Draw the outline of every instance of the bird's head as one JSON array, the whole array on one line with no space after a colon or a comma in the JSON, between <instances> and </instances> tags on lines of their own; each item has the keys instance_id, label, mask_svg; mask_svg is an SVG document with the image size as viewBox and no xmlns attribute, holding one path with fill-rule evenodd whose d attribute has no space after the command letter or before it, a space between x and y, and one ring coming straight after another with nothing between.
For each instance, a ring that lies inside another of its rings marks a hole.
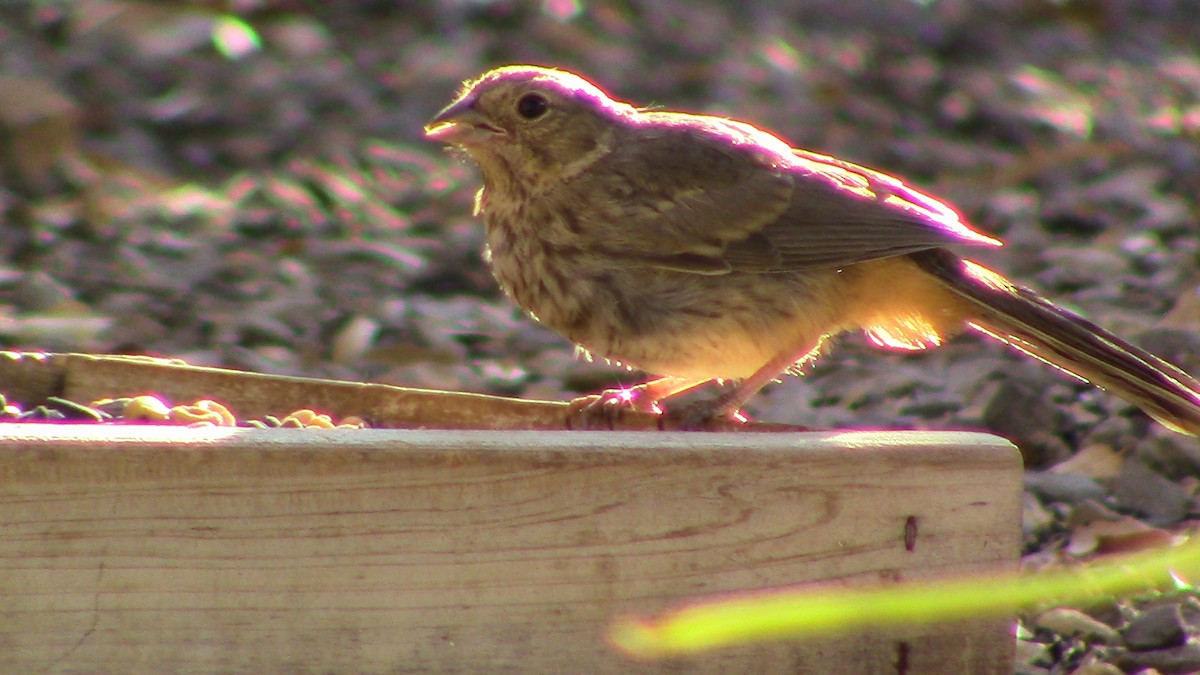
<instances>
[{"instance_id":1,"label":"bird's head","mask_svg":"<svg viewBox=\"0 0 1200 675\"><path fill-rule=\"evenodd\" d=\"M608 149L615 130L638 114L633 107L613 100L593 84L574 74L536 66L509 66L490 71L478 79L466 83L458 97L429 122L425 129L425 137L464 149L480 167L488 184L514 180L530 185L575 173Z\"/></svg>"}]
</instances>

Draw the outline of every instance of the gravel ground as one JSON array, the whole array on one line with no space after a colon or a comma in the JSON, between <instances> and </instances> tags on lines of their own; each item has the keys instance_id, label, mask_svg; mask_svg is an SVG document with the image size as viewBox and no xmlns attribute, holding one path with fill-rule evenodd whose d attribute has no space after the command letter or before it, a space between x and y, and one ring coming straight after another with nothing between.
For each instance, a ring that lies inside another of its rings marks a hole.
<instances>
[{"instance_id":1,"label":"gravel ground","mask_svg":"<svg viewBox=\"0 0 1200 675\"><path fill-rule=\"evenodd\" d=\"M479 256L482 234L469 209L478 180L472 168L421 140L421 126L469 78L494 65L525 62L575 69L626 100L750 119L799 145L893 172L955 204L978 228L1009 243L979 259L1188 369L1200 373L1200 3L1002 0L910 2L571 2L238 2L238 16L217 14L203 3L79 2L0 3L0 348L156 354L242 369L558 399L638 379L637 374L574 359L569 344L524 318L499 295ZM773 386L747 409L754 418L819 426L989 429L1019 442L1027 462L1026 564L1040 567L1148 545L1190 530L1199 513L1200 443L1165 431L1130 406L994 344L968 336L919 356L881 353L853 336L800 377ZM1185 592L1030 616L1022 623L1021 672L1192 672L1200 669L1200 604Z\"/></svg>"}]
</instances>

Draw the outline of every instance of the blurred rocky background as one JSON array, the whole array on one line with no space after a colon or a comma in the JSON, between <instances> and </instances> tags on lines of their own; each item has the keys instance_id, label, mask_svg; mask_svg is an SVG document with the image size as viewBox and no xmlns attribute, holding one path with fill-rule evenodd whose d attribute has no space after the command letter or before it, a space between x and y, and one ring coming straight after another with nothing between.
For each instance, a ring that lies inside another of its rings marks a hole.
<instances>
[{"instance_id":1,"label":"blurred rocky background","mask_svg":"<svg viewBox=\"0 0 1200 675\"><path fill-rule=\"evenodd\" d=\"M625 101L748 119L801 146L893 172L955 204L976 227L1009 243L979 259L1195 373L1200 366L1200 4L1165 0L822 0L743 3L687 0L362 2L263 0L142 2L0 2L0 348L164 355L203 365L556 399L638 381L639 374L575 359L570 345L519 314L497 291L480 257L481 229L469 214L478 179L473 168L421 139L421 125L453 97L460 83L495 65L528 62L574 69ZM896 355L872 349L855 335L801 376L774 386L749 406L751 417L813 426L991 430L1019 442L1030 470L1026 531L1031 566L1163 542L1196 519L1200 443L1165 431L1130 406L1000 346L969 335L923 355ZM1191 641L1196 603L1172 598L1169 612L1119 600L1083 616L1111 631L1025 622L1023 665L1030 672L1065 672L1088 665L1181 672L1200 667ZM1162 619L1164 634L1131 644L1123 632L1143 614Z\"/></svg>"}]
</instances>

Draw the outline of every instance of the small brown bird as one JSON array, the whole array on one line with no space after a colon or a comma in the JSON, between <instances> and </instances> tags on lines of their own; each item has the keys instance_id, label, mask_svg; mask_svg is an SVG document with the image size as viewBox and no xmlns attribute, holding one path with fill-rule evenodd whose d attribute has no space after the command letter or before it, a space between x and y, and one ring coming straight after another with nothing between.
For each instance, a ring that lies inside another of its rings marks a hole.
<instances>
[{"instance_id":1,"label":"small brown bird","mask_svg":"<svg viewBox=\"0 0 1200 675\"><path fill-rule=\"evenodd\" d=\"M486 224L487 260L504 291L538 320L593 354L663 376L634 388L587 399L595 412L618 404L658 411L658 401L718 378L739 381L718 398L688 407L684 419L694 422L719 414L732 414L771 379L816 356L825 340L845 331L862 330L879 346L915 350L937 345L966 326L978 330L1123 397L1177 432L1200 435L1200 383L1183 371L991 271L950 252L946 247L999 246L1000 242L969 229L952 208L890 176L840 159L798 149L749 124L711 116L641 109L614 100L590 82L567 72L528 65L494 69L471 83L425 127L427 137L463 149L480 167L484 183L474 207Z\"/></svg>"}]
</instances>

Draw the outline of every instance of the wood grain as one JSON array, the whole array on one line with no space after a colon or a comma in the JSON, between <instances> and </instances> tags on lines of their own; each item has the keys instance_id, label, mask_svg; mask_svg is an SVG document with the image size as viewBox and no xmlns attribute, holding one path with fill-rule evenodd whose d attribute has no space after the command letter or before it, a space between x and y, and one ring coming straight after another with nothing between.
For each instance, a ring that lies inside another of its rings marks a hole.
<instances>
[{"instance_id":1,"label":"wood grain","mask_svg":"<svg viewBox=\"0 0 1200 675\"><path fill-rule=\"evenodd\" d=\"M759 590L810 581L847 584L904 580L1016 563L1020 517L1020 463L1015 449L996 437L962 433L717 434L651 433L252 430L0 425L0 670L7 672L222 672L667 673L894 673L902 660L910 673L1008 673L1012 644L1005 618L730 649L668 663L630 663L605 645L602 635L612 616L655 613L696 595Z\"/></svg>"}]
</instances>

